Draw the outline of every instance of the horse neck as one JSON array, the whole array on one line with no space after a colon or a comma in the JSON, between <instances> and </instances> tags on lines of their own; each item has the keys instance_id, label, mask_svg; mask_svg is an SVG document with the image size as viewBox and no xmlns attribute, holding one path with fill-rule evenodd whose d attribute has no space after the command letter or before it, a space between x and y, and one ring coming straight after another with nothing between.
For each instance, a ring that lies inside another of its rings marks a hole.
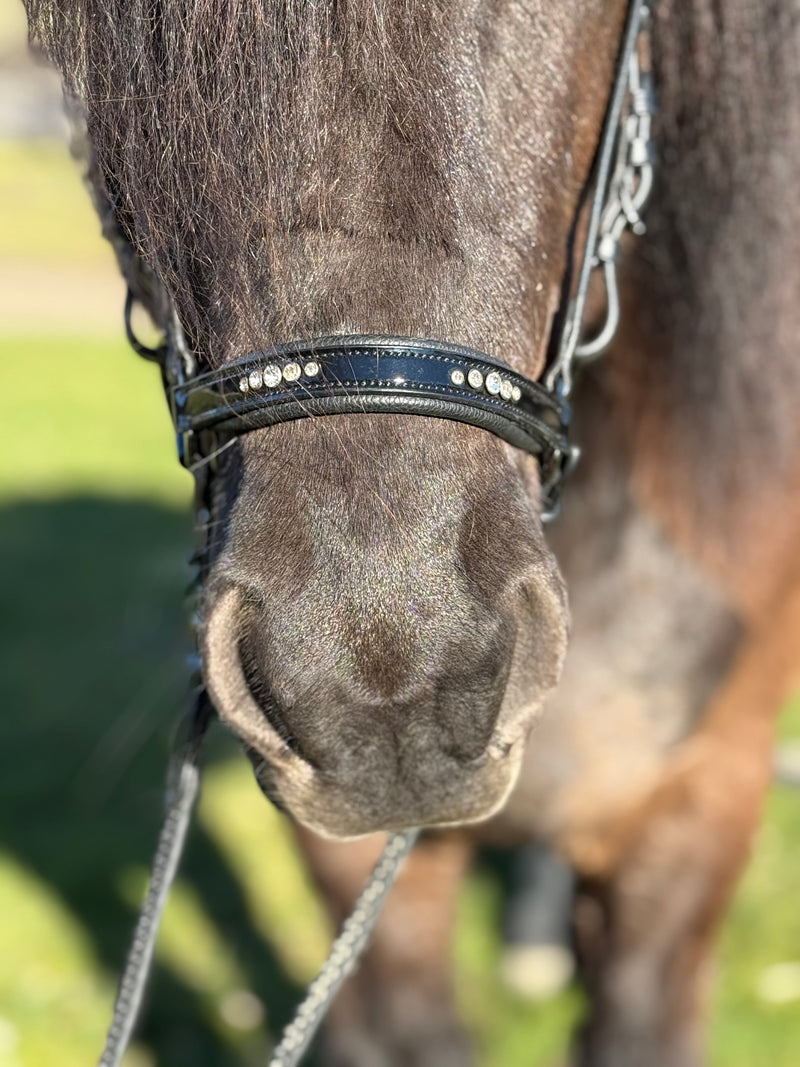
<instances>
[{"instance_id":1,"label":"horse neck","mask_svg":"<svg viewBox=\"0 0 800 1067\"><path fill-rule=\"evenodd\" d=\"M602 374L623 415L636 493L689 548L727 577L752 563L760 573L788 552L800 522L785 503L798 479L800 375L796 346L800 331L800 200L795 179L800 169L800 79L797 68L800 22L789 0L661 0L656 6L654 57L659 97L657 186L647 220L649 232L625 266L625 336ZM775 507L780 507L784 521L775 522Z\"/></svg>"}]
</instances>

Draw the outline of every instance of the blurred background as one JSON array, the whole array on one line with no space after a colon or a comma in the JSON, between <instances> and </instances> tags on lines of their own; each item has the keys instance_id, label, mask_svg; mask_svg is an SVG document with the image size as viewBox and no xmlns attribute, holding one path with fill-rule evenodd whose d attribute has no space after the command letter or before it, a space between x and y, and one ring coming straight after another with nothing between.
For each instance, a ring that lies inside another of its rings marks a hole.
<instances>
[{"instance_id":1,"label":"blurred background","mask_svg":"<svg viewBox=\"0 0 800 1067\"><path fill-rule=\"evenodd\" d=\"M160 821L166 753L185 687L188 643L182 600L192 539L189 479L178 466L157 372L127 349L122 333L122 285L66 145L57 80L27 54L23 10L16 0L0 0L0 434L4 446L0 477L0 1067L86 1067L97 1060ZM331 932L292 847L291 833L255 788L250 769L233 743L216 730L208 747L203 795L185 862L167 910L145 1020L126 1067L216 1067L265 1063L271 1040L324 956ZM711 1063L716 1067L797 1067L800 1055L800 792L775 784L751 867L743 881L722 937L712 1014ZM582 1011L580 993L573 989L546 1006L532 1006L503 992L497 977L502 889L493 864L487 861L471 876L462 894L455 963L461 1008L485 1067L554 1067L564 1059L570 1029ZM800 736L800 700L783 715L783 736Z\"/></svg>"}]
</instances>

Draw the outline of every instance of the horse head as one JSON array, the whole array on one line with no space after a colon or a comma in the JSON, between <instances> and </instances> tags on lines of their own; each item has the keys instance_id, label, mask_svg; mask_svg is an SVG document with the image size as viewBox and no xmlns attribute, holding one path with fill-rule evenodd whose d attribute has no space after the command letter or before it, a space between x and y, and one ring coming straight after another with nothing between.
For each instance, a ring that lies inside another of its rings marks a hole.
<instances>
[{"instance_id":1,"label":"horse head","mask_svg":"<svg viewBox=\"0 0 800 1067\"><path fill-rule=\"evenodd\" d=\"M212 368L276 343L340 334L388 334L461 343L489 353L532 379L542 374L553 320L561 303L573 225L599 139L626 11L624 0L373 2L238 6L225 20L213 0L165 4L148 20L122 10L116 22L92 18L88 1L69 15L29 0L30 16L55 53L60 47L86 109L96 183L114 210L115 224L160 279L201 367ZM265 792L322 835L348 836L401 826L453 824L487 818L502 805L514 783L527 735L562 666L568 625L565 591L540 521L540 475L536 461L480 428L419 416L343 414L252 431L221 453L214 479L210 562L202 613L202 651L206 681L219 715L243 738Z\"/></svg>"}]
</instances>

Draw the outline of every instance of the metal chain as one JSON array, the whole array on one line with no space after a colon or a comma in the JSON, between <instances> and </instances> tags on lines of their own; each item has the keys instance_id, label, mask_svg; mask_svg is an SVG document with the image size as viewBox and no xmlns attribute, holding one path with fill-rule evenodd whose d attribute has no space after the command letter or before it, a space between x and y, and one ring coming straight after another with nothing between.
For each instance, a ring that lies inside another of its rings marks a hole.
<instances>
[{"instance_id":1,"label":"metal chain","mask_svg":"<svg viewBox=\"0 0 800 1067\"><path fill-rule=\"evenodd\" d=\"M572 390L576 365L593 359L605 350L615 334L619 320L619 300L616 273L620 242L626 228L640 234L644 228L640 213L652 187L653 171L651 156L651 121L654 108L654 92L650 71L641 69L640 54L648 56L652 1L631 0L618 68L598 149L595 182L585 244L576 289L565 314L556 357L545 378L547 388L567 398ZM598 334L587 341L582 336L590 276L601 267L606 289L606 321Z\"/></svg>"},{"instance_id":2,"label":"metal chain","mask_svg":"<svg viewBox=\"0 0 800 1067\"><path fill-rule=\"evenodd\" d=\"M652 142L651 130L654 105L654 92L651 71L642 71L638 47L633 50L629 61L627 106L620 125L615 169L610 182L606 205L601 218L597 246L592 263L593 269L602 268L606 291L606 320L601 330L592 339L578 342L574 356L576 363L589 362L603 353L613 339L619 323L620 311L616 272L622 235L629 229L638 236L646 232L641 212L650 194L653 183ZM644 6L641 13L639 31L640 39L649 29L650 10Z\"/></svg>"}]
</instances>

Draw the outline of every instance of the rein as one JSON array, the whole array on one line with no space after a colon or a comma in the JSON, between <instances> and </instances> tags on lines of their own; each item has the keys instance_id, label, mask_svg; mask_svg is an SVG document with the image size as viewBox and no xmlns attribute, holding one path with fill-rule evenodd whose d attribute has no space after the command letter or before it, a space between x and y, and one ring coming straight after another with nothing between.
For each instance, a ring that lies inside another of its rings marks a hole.
<instances>
[{"instance_id":1,"label":"rein","mask_svg":"<svg viewBox=\"0 0 800 1067\"><path fill-rule=\"evenodd\" d=\"M624 33L591 179L591 209L574 295L565 299L550 340L551 364L542 382L533 381L485 353L441 341L381 336L332 337L285 344L244 356L212 372L200 373L174 312L166 328L166 343L155 350L139 343L130 324L135 295L129 290L125 306L125 326L131 344L140 355L159 363L176 432L180 461L195 475L195 504L202 529L213 512L212 486L218 454L237 437L253 430L303 418L336 414L385 413L413 414L458 421L484 429L537 458L540 468L543 522L557 514L561 489L579 454L569 440L570 398L577 368L605 351L615 334L621 316L615 272L624 231L644 232L640 214L653 184L650 130L654 101L648 54L650 11L644 0L629 0ZM214 713L198 673L195 705L182 723L170 763L165 816L152 867L150 886L140 912L99 1067L118 1067L130 1041L142 1001L164 905L179 864L199 788L201 744ZM306 1050L338 989L356 966L383 902L419 832L413 829L392 836L332 950L274 1051L269 1067L295 1067ZM601 271L606 293L606 321L593 339L583 336L589 282L594 271ZM208 540L195 552L201 586L208 569Z\"/></svg>"}]
</instances>

